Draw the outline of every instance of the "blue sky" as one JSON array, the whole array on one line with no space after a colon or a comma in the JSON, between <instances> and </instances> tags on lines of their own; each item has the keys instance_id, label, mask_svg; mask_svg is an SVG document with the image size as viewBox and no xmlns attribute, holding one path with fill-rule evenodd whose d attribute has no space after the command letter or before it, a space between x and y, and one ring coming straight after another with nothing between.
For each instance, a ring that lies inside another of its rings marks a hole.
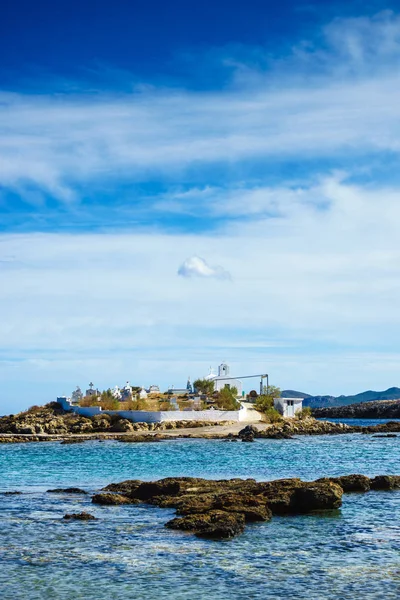
<instances>
[{"instance_id":1,"label":"blue sky","mask_svg":"<svg viewBox=\"0 0 400 600\"><path fill-rule=\"evenodd\" d=\"M400 4L379 2L270 2L251 0L244 3L212 2L18 2L7 5L0 23L0 313L0 414L43 402L92 380L101 388L126 382L180 386L226 359L237 373L268 371L273 384L310 393L354 393L368 388L381 389L398 384L399 294L400 140Z\"/></svg>"}]
</instances>

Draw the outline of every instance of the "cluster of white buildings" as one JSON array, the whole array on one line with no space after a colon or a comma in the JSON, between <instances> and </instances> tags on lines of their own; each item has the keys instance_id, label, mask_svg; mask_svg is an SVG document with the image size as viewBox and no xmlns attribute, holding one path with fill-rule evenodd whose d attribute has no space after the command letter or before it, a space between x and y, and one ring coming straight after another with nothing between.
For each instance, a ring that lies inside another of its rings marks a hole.
<instances>
[{"instance_id":1,"label":"cluster of white buildings","mask_svg":"<svg viewBox=\"0 0 400 600\"><path fill-rule=\"evenodd\" d=\"M142 388L136 388L132 386L127 381L124 387L115 386L111 391L113 397L118 400L128 400L137 394L140 398L145 399L152 394L160 394L160 387L156 385L151 385L148 389ZM84 396L88 397L93 396L100 396L101 392L90 383L84 394L78 385L72 393L71 398L72 404L78 404L82 400Z\"/></svg>"},{"instance_id":2,"label":"cluster of white buildings","mask_svg":"<svg viewBox=\"0 0 400 600\"><path fill-rule=\"evenodd\" d=\"M244 399L245 394L243 390L242 381L238 378L232 377L230 373L230 366L226 363L221 363L218 368L218 374L210 367L209 373L203 379L214 382L214 390L217 392L227 387L231 389L236 389L238 399ZM134 397L142 399L146 399L153 394L157 395L161 393L158 385L152 385L147 389L143 387L139 388L131 386L127 381L124 387L115 386L111 391L112 395L116 400L121 401L128 400ZM171 401L175 408L178 409L178 398L184 396L189 396L192 402L194 408L199 408L202 400L197 391L192 385L189 377L185 388L176 388L172 386L167 390L167 394L172 397ZM276 398L274 401L274 407L285 417L294 417L297 412L301 411L303 398ZM84 395L81 388L78 386L73 392L71 398L71 403L78 406ZM100 392L91 382L85 393L86 396L99 396Z\"/></svg>"},{"instance_id":3,"label":"cluster of white buildings","mask_svg":"<svg viewBox=\"0 0 400 600\"><path fill-rule=\"evenodd\" d=\"M231 377L230 372L230 367L225 363L221 363L218 368L218 376L214 372L211 366L209 373L205 377L206 380L210 380L214 382L214 387L215 391L221 391L224 387L232 388L236 388L237 392L237 397L243 397L243 389L242 382L238 379Z\"/></svg>"}]
</instances>

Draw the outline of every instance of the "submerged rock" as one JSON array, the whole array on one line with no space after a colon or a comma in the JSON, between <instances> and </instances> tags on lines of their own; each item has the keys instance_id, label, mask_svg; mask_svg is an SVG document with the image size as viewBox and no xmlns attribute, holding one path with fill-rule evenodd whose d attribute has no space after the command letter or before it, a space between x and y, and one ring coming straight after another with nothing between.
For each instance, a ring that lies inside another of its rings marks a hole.
<instances>
[{"instance_id":1,"label":"submerged rock","mask_svg":"<svg viewBox=\"0 0 400 600\"><path fill-rule=\"evenodd\" d=\"M67 488L61 488L51 489L47 490L48 493L63 494L85 494L86 496L87 492L85 490L78 488L74 487L71 487Z\"/></svg>"},{"instance_id":2,"label":"submerged rock","mask_svg":"<svg viewBox=\"0 0 400 600\"><path fill-rule=\"evenodd\" d=\"M240 534L244 531L245 523L244 515L237 513L233 514L218 510L213 510L207 513L191 515L180 518L175 518L166 523L166 527L173 529L184 531L193 532L197 537L213 539L228 539Z\"/></svg>"},{"instance_id":3,"label":"submerged rock","mask_svg":"<svg viewBox=\"0 0 400 600\"><path fill-rule=\"evenodd\" d=\"M146 435L123 436L116 438L121 442L128 443L132 443L155 442L160 442L164 440L164 439L168 439L168 436L157 434L151 435L150 433Z\"/></svg>"},{"instance_id":4,"label":"submerged rock","mask_svg":"<svg viewBox=\"0 0 400 600\"><path fill-rule=\"evenodd\" d=\"M83 521L94 520L98 520L94 516L90 514L85 512L80 512L82 513L73 513L64 515L63 519L66 520L79 520Z\"/></svg>"}]
</instances>

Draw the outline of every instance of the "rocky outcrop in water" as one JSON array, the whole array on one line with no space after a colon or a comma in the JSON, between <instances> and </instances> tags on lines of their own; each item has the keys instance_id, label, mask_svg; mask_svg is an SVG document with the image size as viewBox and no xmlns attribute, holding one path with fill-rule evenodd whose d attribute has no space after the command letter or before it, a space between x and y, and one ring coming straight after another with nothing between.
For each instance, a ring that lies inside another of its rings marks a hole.
<instances>
[{"instance_id":1,"label":"rocky outcrop in water","mask_svg":"<svg viewBox=\"0 0 400 600\"><path fill-rule=\"evenodd\" d=\"M166 523L166 527L183 531L194 532L197 537L212 539L229 539L244 532L245 524L245 518L243 514L239 513L231 513L219 510L212 510L207 513L195 514L179 518L175 518Z\"/></svg>"},{"instance_id":2,"label":"rocky outcrop in water","mask_svg":"<svg viewBox=\"0 0 400 600\"><path fill-rule=\"evenodd\" d=\"M93 503L103 505L113 505L147 503L163 508L175 508L177 516L165 524L169 528L193 533L199 537L218 539L230 538L243 532L246 523L251 523L270 520L275 515L287 515L304 514L316 511L336 510L341 506L343 493L366 492L370 490L389 490L400 489L400 476L390 475L382 475L371 479L359 473L345 476L319 479L313 482L304 482L297 478L263 482L258 482L253 479L238 479L211 481L206 479L186 477L178 478L166 478L158 481L148 482L133 480L110 484L92 498Z\"/></svg>"},{"instance_id":3,"label":"rocky outcrop in water","mask_svg":"<svg viewBox=\"0 0 400 600\"><path fill-rule=\"evenodd\" d=\"M76 520L83 521L96 520L96 517L90 514L85 512L80 512L82 513L73 513L64 515L63 519L66 520Z\"/></svg>"},{"instance_id":4,"label":"rocky outcrop in water","mask_svg":"<svg viewBox=\"0 0 400 600\"><path fill-rule=\"evenodd\" d=\"M381 400L379 401L365 402L343 406L316 408L312 411L313 416L317 418L333 418L380 419L400 419L400 400L389 400L387 401Z\"/></svg>"},{"instance_id":5,"label":"rocky outcrop in water","mask_svg":"<svg viewBox=\"0 0 400 600\"><path fill-rule=\"evenodd\" d=\"M93 503L105 506L119 505L128 504L134 504L139 502L138 500L136 501L132 498L127 497L123 495L118 494L104 493L100 493L93 496L92 501Z\"/></svg>"},{"instance_id":6,"label":"rocky outcrop in water","mask_svg":"<svg viewBox=\"0 0 400 600\"><path fill-rule=\"evenodd\" d=\"M80 488L74 487L71 487L67 488L59 488L51 489L47 490L48 493L61 494L75 494L86 495L87 493L86 491Z\"/></svg>"},{"instance_id":7,"label":"rocky outcrop in water","mask_svg":"<svg viewBox=\"0 0 400 600\"><path fill-rule=\"evenodd\" d=\"M359 428L355 428L345 424L339 423L334 423L326 421L319 421L312 418L308 418L303 420L295 419L288 419L272 425L265 429L253 425L249 425L239 432L239 437L253 436L253 440L257 438L280 439L292 439L294 435L330 435L348 433L359 431Z\"/></svg>"}]
</instances>

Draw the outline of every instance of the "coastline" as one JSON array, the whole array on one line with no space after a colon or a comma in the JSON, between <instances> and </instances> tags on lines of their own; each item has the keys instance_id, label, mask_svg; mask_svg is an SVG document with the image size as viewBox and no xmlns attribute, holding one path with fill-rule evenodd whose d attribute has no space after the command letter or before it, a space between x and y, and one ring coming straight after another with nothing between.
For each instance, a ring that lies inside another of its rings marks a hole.
<instances>
[{"instance_id":1,"label":"coastline","mask_svg":"<svg viewBox=\"0 0 400 600\"><path fill-rule=\"evenodd\" d=\"M68 433L54 434L40 433L36 434L8 432L0 434L0 444L15 443L44 442L82 443L88 441L103 441L110 440L126 442L154 442L175 439L216 439L236 441L252 441L257 438L278 439L288 439L300 435L339 435L355 433L370 434L384 434L395 435L400 432L400 422L389 422L376 425L359 426L327 421L318 421L313 418L302 420L289 419L277 424L258 422L245 424L241 423L217 424L212 425L208 423L194 427L180 427L175 429L149 430L145 427L146 424L135 424L144 426L133 431L119 432Z\"/></svg>"}]
</instances>

